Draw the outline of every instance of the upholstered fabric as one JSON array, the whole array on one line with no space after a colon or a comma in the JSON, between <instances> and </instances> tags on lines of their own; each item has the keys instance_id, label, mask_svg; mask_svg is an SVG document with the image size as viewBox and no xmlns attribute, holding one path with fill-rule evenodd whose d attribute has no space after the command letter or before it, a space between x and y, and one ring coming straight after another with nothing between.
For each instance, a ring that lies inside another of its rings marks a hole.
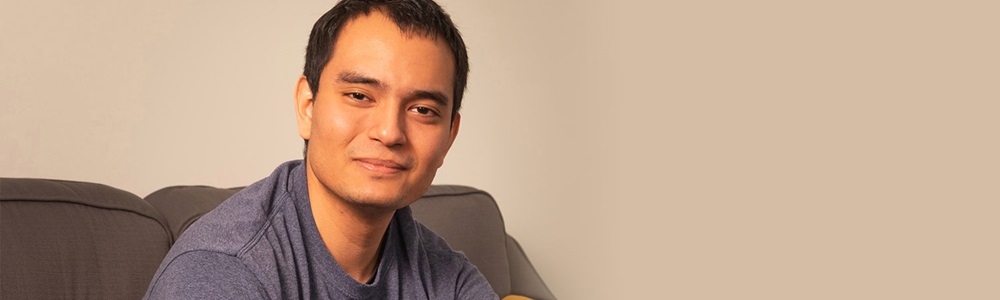
<instances>
[{"instance_id":1,"label":"upholstered fabric","mask_svg":"<svg viewBox=\"0 0 1000 300\"><path fill-rule=\"evenodd\" d=\"M141 297L153 274L167 252L172 241L159 213L136 195L100 184L56 180L0 178L0 288L0 299L137 299Z\"/></svg>"},{"instance_id":2,"label":"upholstered fabric","mask_svg":"<svg viewBox=\"0 0 1000 300\"><path fill-rule=\"evenodd\" d=\"M511 289L510 294L526 296L533 299L556 299L550 291L532 265L518 242L512 237L507 235L507 255L510 267Z\"/></svg>"}]
</instances>

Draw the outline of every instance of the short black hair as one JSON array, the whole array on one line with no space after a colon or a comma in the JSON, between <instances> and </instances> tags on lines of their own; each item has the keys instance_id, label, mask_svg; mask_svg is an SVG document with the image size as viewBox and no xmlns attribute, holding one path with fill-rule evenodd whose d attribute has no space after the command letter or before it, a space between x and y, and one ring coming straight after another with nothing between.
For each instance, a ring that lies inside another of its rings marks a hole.
<instances>
[{"instance_id":1,"label":"short black hair","mask_svg":"<svg viewBox=\"0 0 1000 300\"><path fill-rule=\"evenodd\" d=\"M450 48L455 60L455 70L453 88L452 118L459 111L466 86L469 69L468 57L465 44L458 30L447 13L433 0L345 0L340 2L317 20L312 29L307 46L303 74L307 80L313 95L318 95L319 89L320 75L333 54L336 41L343 26L352 19L362 15L367 15L374 11L378 11L389 17L403 32L433 38L443 38Z\"/></svg>"}]
</instances>

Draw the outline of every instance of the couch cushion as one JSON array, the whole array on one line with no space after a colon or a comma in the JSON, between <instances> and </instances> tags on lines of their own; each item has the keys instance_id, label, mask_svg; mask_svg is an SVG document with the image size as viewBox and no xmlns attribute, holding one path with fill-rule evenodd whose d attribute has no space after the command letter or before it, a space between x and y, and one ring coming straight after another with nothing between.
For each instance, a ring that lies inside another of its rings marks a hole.
<instances>
[{"instance_id":1,"label":"couch cushion","mask_svg":"<svg viewBox=\"0 0 1000 300\"><path fill-rule=\"evenodd\" d=\"M158 266L167 252L172 241L160 215L142 199L130 193L100 184L56 180L0 178L0 270L0 299L44 299L67 298L118 299L137 299L142 296Z\"/></svg>"}]
</instances>

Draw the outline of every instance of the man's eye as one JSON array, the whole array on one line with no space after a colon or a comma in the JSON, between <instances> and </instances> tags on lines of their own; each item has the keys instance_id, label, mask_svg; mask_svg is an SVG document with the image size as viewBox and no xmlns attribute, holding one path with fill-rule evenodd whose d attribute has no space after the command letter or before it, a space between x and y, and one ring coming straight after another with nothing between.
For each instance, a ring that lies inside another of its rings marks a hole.
<instances>
[{"instance_id":1,"label":"man's eye","mask_svg":"<svg viewBox=\"0 0 1000 300\"><path fill-rule=\"evenodd\" d=\"M350 97L355 100L362 101L366 100L368 98L363 94L355 92L351 92L353 93L349 93L345 94L349 97Z\"/></svg>"},{"instance_id":2,"label":"man's eye","mask_svg":"<svg viewBox=\"0 0 1000 300\"><path fill-rule=\"evenodd\" d=\"M429 108L427 107L417 106L419 107L414 107L413 110L422 115L428 115L435 114L435 112Z\"/></svg>"}]
</instances>

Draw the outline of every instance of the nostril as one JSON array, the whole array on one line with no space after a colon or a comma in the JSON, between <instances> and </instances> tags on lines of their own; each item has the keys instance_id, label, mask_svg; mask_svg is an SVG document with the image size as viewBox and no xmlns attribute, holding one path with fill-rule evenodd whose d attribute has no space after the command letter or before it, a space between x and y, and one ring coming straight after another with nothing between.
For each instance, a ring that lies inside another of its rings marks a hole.
<instances>
[{"instance_id":1,"label":"nostril","mask_svg":"<svg viewBox=\"0 0 1000 300\"><path fill-rule=\"evenodd\" d=\"M401 129L390 127L383 127L372 131L371 139L375 140L379 142L388 147L404 144L406 143L406 136Z\"/></svg>"}]
</instances>

